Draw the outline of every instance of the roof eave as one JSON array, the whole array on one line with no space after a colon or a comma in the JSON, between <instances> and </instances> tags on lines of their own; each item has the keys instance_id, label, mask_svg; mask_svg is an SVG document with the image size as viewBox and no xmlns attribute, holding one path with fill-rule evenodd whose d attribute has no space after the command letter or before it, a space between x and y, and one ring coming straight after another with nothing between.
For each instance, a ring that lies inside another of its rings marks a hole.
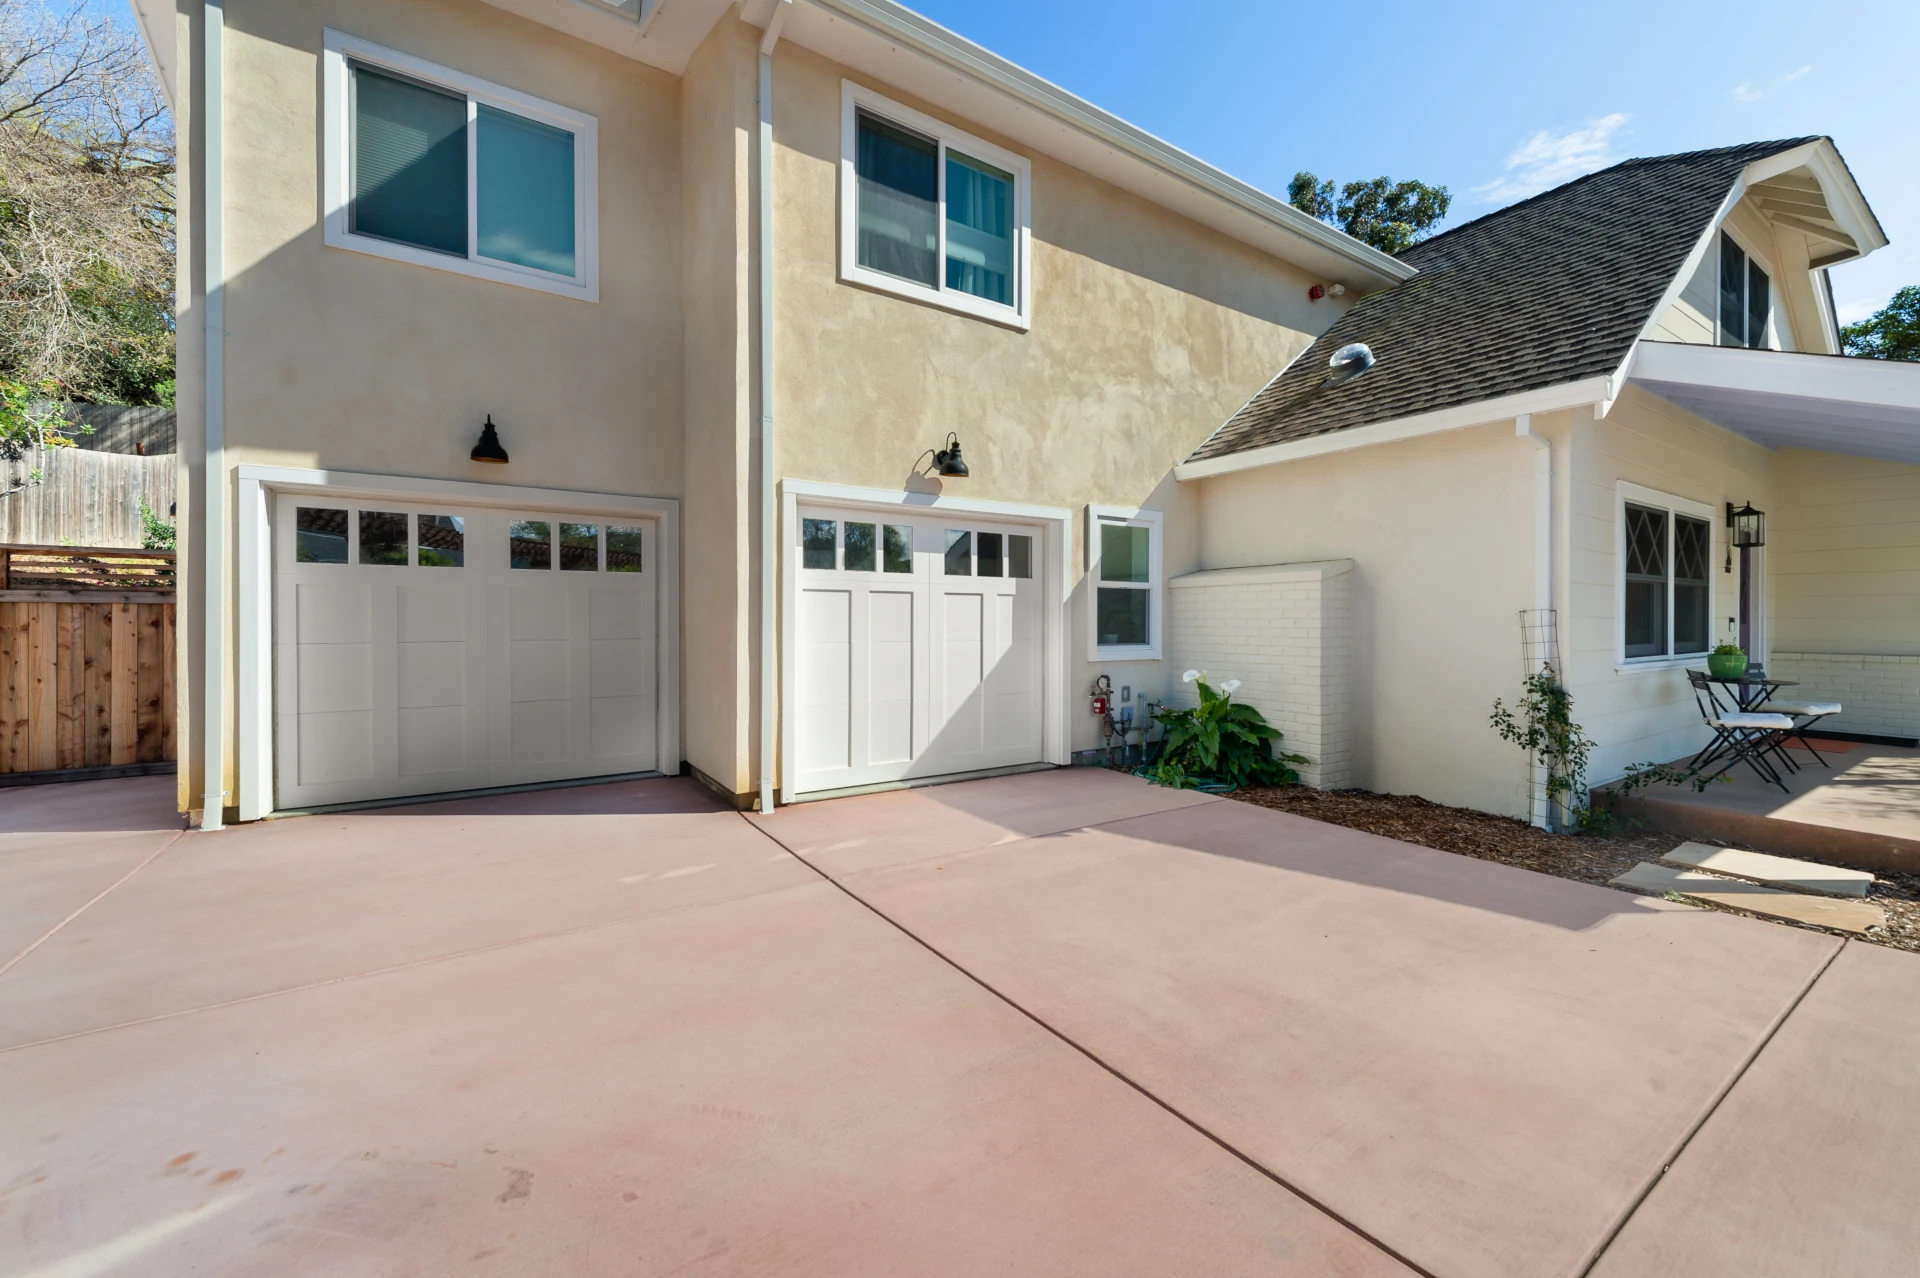
<instances>
[{"instance_id":1,"label":"roof eave","mask_svg":"<svg viewBox=\"0 0 1920 1278\"><path fill-rule=\"evenodd\" d=\"M1216 457L1182 462L1173 469L1176 480L1186 482L1505 421L1527 413L1545 413L1582 407L1610 405L1618 390L1613 378L1593 377L1357 427L1351 427Z\"/></svg>"}]
</instances>

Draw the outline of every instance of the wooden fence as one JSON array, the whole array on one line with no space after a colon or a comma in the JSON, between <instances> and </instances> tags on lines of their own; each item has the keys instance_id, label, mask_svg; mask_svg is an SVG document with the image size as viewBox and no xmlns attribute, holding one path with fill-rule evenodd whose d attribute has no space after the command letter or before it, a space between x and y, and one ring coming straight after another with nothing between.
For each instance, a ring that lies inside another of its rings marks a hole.
<instances>
[{"instance_id":1,"label":"wooden fence","mask_svg":"<svg viewBox=\"0 0 1920 1278\"><path fill-rule=\"evenodd\" d=\"M80 448L31 448L15 461L0 460L0 542L119 547L140 547L142 539L141 502L165 519L176 501L177 457L171 454L143 456L96 451Z\"/></svg>"},{"instance_id":2,"label":"wooden fence","mask_svg":"<svg viewBox=\"0 0 1920 1278\"><path fill-rule=\"evenodd\" d=\"M0 545L0 773L36 772L165 762L175 760L175 605L173 553Z\"/></svg>"}]
</instances>

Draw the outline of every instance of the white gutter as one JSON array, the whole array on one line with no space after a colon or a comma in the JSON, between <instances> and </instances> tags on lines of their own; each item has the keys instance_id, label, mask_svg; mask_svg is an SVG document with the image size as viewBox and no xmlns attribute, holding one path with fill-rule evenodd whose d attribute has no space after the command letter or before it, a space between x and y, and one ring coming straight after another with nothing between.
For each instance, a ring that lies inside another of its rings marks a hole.
<instances>
[{"instance_id":1,"label":"white gutter","mask_svg":"<svg viewBox=\"0 0 1920 1278\"><path fill-rule=\"evenodd\" d=\"M204 256L204 513L202 522L203 654L203 782L201 831L222 829L226 794L224 766L225 513L226 483L224 453L224 305L223 72L224 0L205 0L201 81Z\"/></svg>"},{"instance_id":2,"label":"white gutter","mask_svg":"<svg viewBox=\"0 0 1920 1278\"><path fill-rule=\"evenodd\" d=\"M1614 378L1596 377L1365 426L1350 428L1214 458L1180 463L1174 470L1175 479L1183 482L1455 430L1509 420L1525 413L1551 412L1610 403L1617 393Z\"/></svg>"},{"instance_id":3,"label":"white gutter","mask_svg":"<svg viewBox=\"0 0 1920 1278\"><path fill-rule=\"evenodd\" d=\"M773 53L793 0L779 0L767 21L758 54L756 161L757 247L755 272L759 307L758 392L760 411L759 484L760 506L760 627L758 695L760 715L758 762L759 811L770 813L774 810L777 751L775 724L777 559L774 427L774 358L772 192L773 170Z\"/></svg>"},{"instance_id":4,"label":"white gutter","mask_svg":"<svg viewBox=\"0 0 1920 1278\"><path fill-rule=\"evenodd\" d=\"M1533 607L1537 624L1544 624L1542 616L1553 610L1552 552L1553 508L1552 442L1534 431L1532 413L1520 413L1515 418L1516 434L1533 445ZM1547 771L1535 758L1531 764L1532 824L1541 829L1551 829L1551 807L1547 784ZM1554 650L1546 655L1564 684L1566 675L1558 659L1557 624L1554 631Z\"/></svg>"}]
</instances>

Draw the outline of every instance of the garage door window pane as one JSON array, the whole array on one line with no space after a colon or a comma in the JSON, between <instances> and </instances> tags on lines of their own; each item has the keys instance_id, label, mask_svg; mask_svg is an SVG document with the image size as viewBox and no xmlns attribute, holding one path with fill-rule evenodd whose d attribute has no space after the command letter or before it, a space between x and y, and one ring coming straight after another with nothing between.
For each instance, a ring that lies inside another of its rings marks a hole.
<instances>
[{"instance_id":1,"label":"garage door window pane","mask_svg":"<svg viewBox=\"0 0 1920 1278\"><path fill-rule=\"evenodd\" d=\"M295 559L301 563L342 564L348 563L348 513L345 509L311 508L297 508Z\"/></svg>"},{"instance_id":2,"label":"garage door window pane","mask_svg":"<svg viewBox=\"0 0 1920 1278\"><path fill-rule=\"evenodd\" d=\"M454 516L421 514L418 518L418 563L422 566L464 566L464 518Z\"/></svg>"},{"instance_id":3,"label":"garage door window pane","mask_svg":"<svg viewBox=\"0 0 1920 1278\"><path fill-rule=\"evenodd\" d=\"M607 571L612 572L630 572L637 573L643 571L642 537L643 529L639 527L609 527L607 531Z\"/></svg>"},{"instance_id":4,"label":"garage door window pane","mask_svg":"<svg viewBox=\"0 0 1920 1278\"><path fill-rule=\"evenodd\" d=\"M836 565L837 520L805 519L803 523L803 566L808 569L833 570Z\"/></svg>"},{"instance_id":5,"label":"garage door window pane","mask_svg":"<svg viewBox=\"0 0 1920 1278\"><path fill-rule=\"evenodd\" d=\"M361 511L358 518L360 539L359 560L360 564L405 566L408 562L408 515L397 512Z\"/></svg>"},{"instance_id":6,"label":"garage door window pane","mask_svg":"<svg viewBox=\"0 0 1920 1278\"><path fill-rule=\"evenodd\" d=\"M886 526L884 530L884 571L891 573L911 573L913 569L913 531L911 527L897 526Z\"/></svg>"},{"instance_id":7,"label":"garage door window pane","mask_svg":"<svg viewBox=\"0 0 1920 1278\"><path fill-rule=\"evenodd\" d=\"M598 571L599 526L563 522L560 526L560 568L564 571Z\"/></svg>"},{"instance_id":8,"label":"garage door window pane","mask_svg":"<svg viewBox=\"0 0 1920 1278\"><path fill-rule=\"evenodd\" d=\"M971 562L972 535L969 531L957 530L946 530L945 576L972 576Z\"/></svg>"},{"instance_id":9,"label":"garage door window pane","mask_svg":"<svg viewBox=\"0 0 1920 1278\"><path fill-rule=\"evenodd\" d=\"M984 532L976 534L977 546L977 575L984 577L1000 577L1004 575L1002 555L1003 535Z\"/></svg>"},{"instance_id":10,"label":"garage door window pane","mask_svg":"<svg viewBox=\"0 0 1920 1278\"><path fill-rule=\"evenodd\" d=\"M1101 588L1098 592L1098 641L1101 646L1144 646L1149 643L1148 614L1150 591L1144 590Z\"/></svg>"},{"instance_id":11,"label":"garage door window pane","mask_svg":"<svg viewBox=\"0 0 1920 1278\"><path fill-rule=\"evenodd\" d=\"M514 521L509 525L510 545L510 566L515 569L533 569L543 570L551 568L551 525L546 521Z\"/></svg>"},{"instance_id":12,"label":"garage door window pane","mask_svg":"<svg viewBox=\"0 0 1920 1278\"><path fill-rule=\"evenodd\" d=\"M844 568L848 571L874 571L876 564L876 524L849 522L845 525L844 544Z\"/></svg>"},{"instance_id":13,"label":"garage door window pane","mask_svg":"<svg viewBox=\"0 0 1920 1278\"><path fill-rule=\"evenodd\" d=\"M1008 539L1009 547L1009 577L1022 579L1030 579L1032 575L1031 537L1023 535L1010 535Z\"/></svg>"}]
</instances>

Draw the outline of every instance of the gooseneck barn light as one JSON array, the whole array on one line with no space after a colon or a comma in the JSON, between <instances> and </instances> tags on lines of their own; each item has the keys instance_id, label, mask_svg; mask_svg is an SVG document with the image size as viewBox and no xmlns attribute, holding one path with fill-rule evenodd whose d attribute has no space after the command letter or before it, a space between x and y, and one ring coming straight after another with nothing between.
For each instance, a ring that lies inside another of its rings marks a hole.
<instances>
[{"instance_id":1,"label":"gooseneck barn light","mask_svg":"<svg viewBox=\"0 0 1920 1278\"><path fill-rule=\"evenodd\" d=\"M508 463L509 457L501 443L495 426L489 413L479 439L471 451L470 456L471 460L482 463L503 465Z\"/></svg>"},{"instance_id":2,"label":"gooseneck barn light","mask_svg":"<svg viewBox=\"0 0 1920 1278\"><path fill-rule=\"evenodd\" d=\"M962 456L960 445L955 434L950 433L946 447L934 453L935 473L942 478L964 478L969 476L969 470Z\"/></svg>"}]
</instances>

